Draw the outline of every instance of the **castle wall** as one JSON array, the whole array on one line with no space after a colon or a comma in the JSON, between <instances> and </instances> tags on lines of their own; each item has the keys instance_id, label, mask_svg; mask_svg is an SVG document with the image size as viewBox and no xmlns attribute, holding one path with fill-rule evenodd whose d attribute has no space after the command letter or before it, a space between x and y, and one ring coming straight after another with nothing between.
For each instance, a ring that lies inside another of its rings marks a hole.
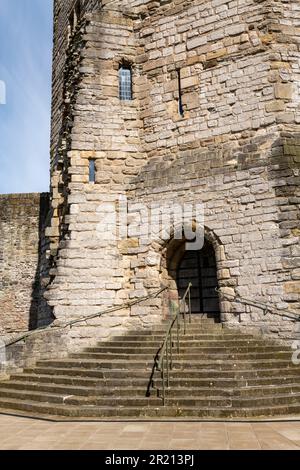
<instances>
[{"instance_id":1,"label":"castle wall","mask_svg":"<svg viewBox=\"0 0 300 470\"><path fill-rule=\"evenodd\" d=\"M140 96L142 131L148 163L133 184L133 197L149 205L155 201L197 202L205 204L205 226L219 241L218 279L221 290L227 295L240 296L270 304L283 310L279 315L265 315L263 310L245 306L236 302L221 302L222 321L261 330L276 337L293 337L296 324L282 315L284 309L299 310L299 285L297 279L299 232L299 202L297 150L291 151L288 142L299 144L298 124L299 120L299 61L297 20L299 13L295 3L289 3L287 12L285 3L259 2L201 2L187 6L184 1L168 13L158 11L140 26L139 33L143 47L137 61L142 64L144 84ZM153 248L149 245L146 256L143 248L134 263L136 280L148 277L149 281L166 276L159 263L154 270L152 265L145 276L147 257ZM176 69L181 69L182 93L184 117L178 114L178 82Z\"/></svg>"},{"instance_id":2,"label":"castle wall","mask_svg":"<svg viewBox=\"0 0 300 470\"><path fill-rule=\"evenodd\" d=\"M53 60L52 85L52 115L51 142L52 164L56 154L57 148L60 144L60 131L62 126L63 114L64 88L64 71L66 63L69 39L70 35L69 24L69 20L72 10L74 10L77 0L56 0L54 3L54 37ZM82 12L91 11L99 5L99 0L83 0L81 3L81 8Z\"/></svg>"},{"instance_id":3,"label":"castle wall","mask_svg":"<svg viewBox=\"0 0 300 470\"><path fill-rule=\"evenodd\" d=\"M106 307L113 305L121 305L128 300L128 291L130 287L130 260L122 254L112 235L109 227L101 231L98 226L105 214L105 205L118 194L126 194L125 178L128 184L132 178L138 174L139 168L145 160L145 155L141 152L139 135L140 125L137 100L122 106L119 100L118 77L119 65L124 58L133 64L137 45L131 18L125 18L118 12L104 11L89 16L83 33L76 38L77 43L87 44L81 52L80 70L81 71L77 94L72 113L73 124L67 158L69 180L68 213L64 220L68 227L69 236L61 242L55 269L55 277L48 289L46 296L58 319L63 320L93 314ZM124 308L109 317L102 319L97 334L108 335L116 329L120 330L129 313L128 309ZM75 327L70 333L74 338L74 344L77 335L91 337L95 335L94 328L99 322L92 320L82 327L79 334ZM89 183L89 161L92 157L96 162L96 184ZM139 79L139 71L134 72L134 88Z\"/></svg>"},{"instance_id":4,"label":"castle wall","mask_svg":"<svg viewBox=\"0 0 300 470\"><path fill-rule=\"evenodd\" d=\"M105 2L101 11L87 12L69 47L69 62L64 70L64 96L68 98L67 114L69 127L64 129L67 143L64 148L62 171L58 165L52 177L54 215L50 231L54 256L53 278L46 295L58 319L66 319L94 313L108 305L120 305L129 300L138 298L166 283L172 288L172 281L166 272L165 245L159 236L146 246L133 236L128 240L116 241L107 228L101 232L100 223L105 214L102 203L118 194L127 195L131 200L149 205L153 202L199 202L204 204L207 235L216 241L219 284L223 292L269 303L280 309L299 309L299 110L299 70L298 29L299 13L296 2L247 0L243 2L220 0L153 2ZM86 326L72 331L73 338L78 340L109 335L136 322L142 325L162 319L164 310L160 299L154 299L142 306L124 310L102 320L88 321ZM222 321L260 330L274 337L293 338L294 323L279 316L266 315L260 310L233 302L222 301ZM122 103L118 97L118 67L123 58L133 64L134 101ZM89 184L88 165L90 157L96 160L97 184ZM178 68L180 72L184 117L178 111ZM63 186L64 195L57 195Z\"/></svg>"},{"instance_id":5,"label":"castle wall","mask_svg":"<svg viewBox=\"0 0 300 470\"><path fill-rule=\"evenodd\" d=\"M0 333L2 338L11 334L25 332L36 327L41 320L47 316L46 312L38 314L41 304L41 292L39 279L41 264L41 255L44 245L43 230L49 204L49 194L14 194L12 195L0 195L0 313Z\"/></svg>"}]
</instances>

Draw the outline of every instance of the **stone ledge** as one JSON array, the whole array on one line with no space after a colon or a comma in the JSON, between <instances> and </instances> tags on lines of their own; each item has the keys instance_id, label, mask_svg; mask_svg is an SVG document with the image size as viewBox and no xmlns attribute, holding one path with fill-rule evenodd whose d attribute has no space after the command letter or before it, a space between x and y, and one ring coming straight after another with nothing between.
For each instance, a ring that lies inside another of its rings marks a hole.
<instances>
[{"instance_id":1,"label":"stone ledge","mask_svg":"<svg viewBox=\"0 0 300 470\"><path fill-rule=\"evenodd\" d=\"M43 198L50 197L50 193L46 192L44 193L20 193L4 194L0 194L0 200L5 200L24 199L28 199Z\"/></svg>"}]
</instances>

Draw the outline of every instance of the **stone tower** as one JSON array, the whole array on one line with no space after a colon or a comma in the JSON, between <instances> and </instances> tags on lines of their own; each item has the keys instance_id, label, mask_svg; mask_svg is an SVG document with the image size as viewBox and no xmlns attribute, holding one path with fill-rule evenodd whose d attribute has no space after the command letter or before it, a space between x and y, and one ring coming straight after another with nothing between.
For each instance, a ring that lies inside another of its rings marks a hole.
<instances>
[{"instance_id":1,"label":"stone tower","mask_svg":"<svg viewBox=\"0 0 300 470\"><path fill-rule=\"evenodd\" d=\"M211 301L216 305L216 285L221 292L217 307L221 320L227 324L257 330L281 338L293 338L294 324L284 312L300 310L299 187L300 140L299 7L296 0L80 0L55 0L55 15L51 157L51 225L46 232L51 242L48 255L51 265L45 296L57 320L64 321L96 313L110 306L121 306L122 310L72 329L70 333L73 343L109 336L116 328L124 330L133 324L145 325L161 321L166 315L168 302L183 286L180 282L193 277L195 310L204 310ZM184 245L171 236L168 241L158 233L145 244L137 234L121 238L115 237L112 230L102 230L101 221L110 211L117 196L144 207L173 202L181 204L197 201L204 205L205 253L197 253L197 260L203 273L202 284L210 277L212 285L201 287L193 255L185 256ZM125 304L159 289L162 284L170 288L162 296L130 308ZM132 87L130 99L120 99L120 73L122 68L128 72ZM256 301L282 310L283 315L267 312L257 306ZM193 272L183 275L183 260ZM251 301L246 306L236 296Z\"/></svg>"}]
</instances>

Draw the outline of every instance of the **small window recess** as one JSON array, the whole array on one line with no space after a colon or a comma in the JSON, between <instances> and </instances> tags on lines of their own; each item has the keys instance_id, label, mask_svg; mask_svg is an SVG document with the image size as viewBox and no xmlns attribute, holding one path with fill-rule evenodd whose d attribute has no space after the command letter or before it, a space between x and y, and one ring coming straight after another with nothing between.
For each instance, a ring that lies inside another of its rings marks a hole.
<instances>
[{"instance_id":1,"label":"small window recess","mask_svg":"<svg viewBox=\"0 0 300 470\"><path fill-rule=\"evenodd\" d=\"M81 2L82 1L78 0L75 5L74 8L69 16L68 23L68 40L69 42L72 35L76 29L77 25L80 20L81 16Z\"/></svg>"},{"instance_id":2,"label":"small window recess","mask_svg":"<svg viewBox=\"0 0 300 470\"><path fill-rule=\"evenodd\" d=\"M119 68L119 99L122 101L129 101L133 100L132 74L132 67L130 64L126 63L122 63Z\"/></svg>"},{"instance_id":3,"label":"small window recess","mask_svg":"<svg viewBox=\"0 0 300 470\"><path fill-rule=\"evenodd\" d=\"M178 112L179 114L183 119L184 115L184 111L182 98L182 94L181 77L181 70L179 69L177 70L178 86Z\"/></svg>"},{"instance_id":4,"label":"small window recess","mask_svg":"<svg viewBox=\"0 0 300 470\"><path fill-rule=\"evenodd\" d=\"M94 159L90 159L89 162L89 183L94 184L96 183L96 163Z\"/></svg>"},{"instance_id":5,"label":"small window recess","mask_svg":"<svg viewBox=\"0 0 300 470\"><path fill-rule=\"evenodd\" d=\"M76 5L75 3L74 14L74 29L75 29L81 18L81 4L80 0L77 0Z\"/></svg>"},{"instance_id":6,"label":"small window recess","mask_svg":"<svg viewBox=\"0 0 300 470\"><path fill-rule=\"evenodd\" d=\"M68 19L68 44L70 41L70 39L73 33L74 29L74 11L72 11Z\"/></svg>"}]
</instances>

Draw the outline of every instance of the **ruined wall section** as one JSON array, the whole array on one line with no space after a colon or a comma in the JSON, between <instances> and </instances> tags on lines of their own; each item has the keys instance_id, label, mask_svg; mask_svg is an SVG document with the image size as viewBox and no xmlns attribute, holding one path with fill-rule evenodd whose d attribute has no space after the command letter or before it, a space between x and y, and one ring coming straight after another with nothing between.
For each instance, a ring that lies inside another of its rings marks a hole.
<instances>
[{"instance_id":1,"label":"ruined wall section","mask_svg":"<svg viewBox=\"0 0 300 470\"><path fill-rule=\"evenodd\" d=\"M80 81L80 75L79 71L81 60L81 50L84 46L82 39L85 23L85 16L87 12L100 8L100 2L93 0L69 0L65 1L57 0L54 3L54 36L53 59L52 94L51 146L51 201L52 209L51 224L48 228L47 235L50 240L50 248L48 254L50 265L55 265L59 240L63 238L66 232L66 227L64 223L64 218L68 213L67 193L68 175L68 166L67 153L71 146L70 136L73 123L73 108L76 101L77 91Z\"/></svg>"},{"instance_id":2,"label":"ruined wall section","mask_svg":"<svg viewBox=\"0 0 300 470\"><path fill-rule=\"evenodd\" d=\"M52 160L54 159L59 145L59 140L63 119L64 89L64 73L68 52L68 48L72 33L70 29L70 16L75 7L77 0L54 0L54 29L53 52L52 92L52 120L51 143ZM83 17L86 12L96 10L101 7L101 1L97 0L81 0L81 14Z\"/></svg>"},{"instance_id":3,"label":"ruined wall section","mask_svg":"<svg viewBox=\"0 0 300 470\"><path fill-rule=\"evenodd\" d=\"M49 317L49 311L41 309L41 291L39 279L41 264L41 253L45 247L44 231L49 201L49 194L14 194L14 195L0 195L0 318L0 335L4 338L13 333L24 332L35 328L42 317L44 323Z\"/></svg>"}]
</instances>

